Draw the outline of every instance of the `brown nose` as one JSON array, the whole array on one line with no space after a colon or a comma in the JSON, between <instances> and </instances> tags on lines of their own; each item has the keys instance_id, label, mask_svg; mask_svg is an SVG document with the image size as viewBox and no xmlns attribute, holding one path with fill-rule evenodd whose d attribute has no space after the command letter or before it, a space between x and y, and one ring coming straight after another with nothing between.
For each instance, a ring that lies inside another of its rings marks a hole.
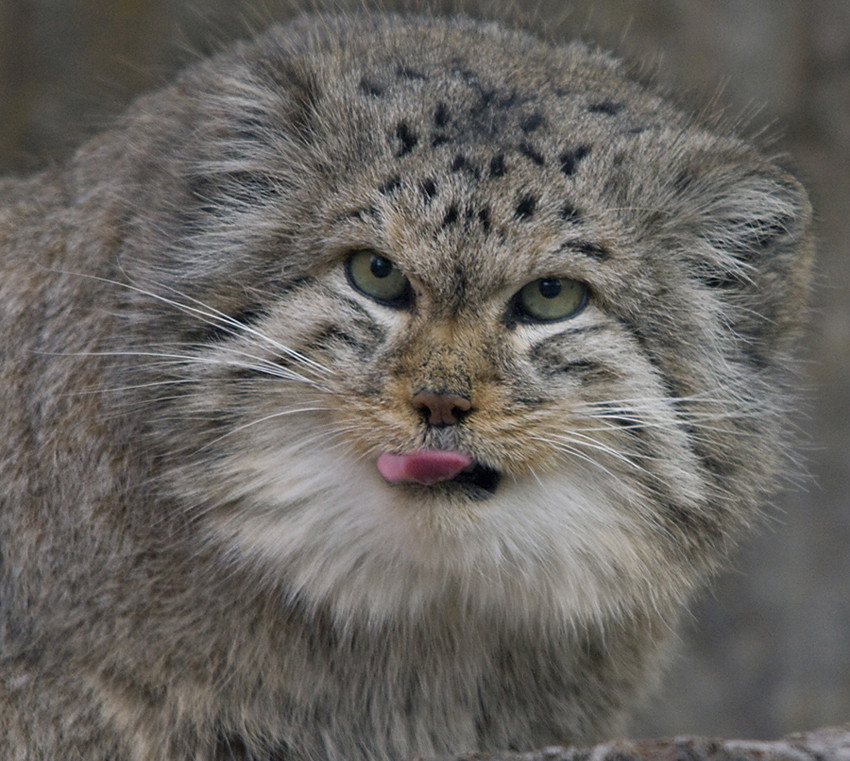
<instances>
[{"instance_id":1,"label":"brown nose","mask_svg":"<svg viewBox=\"0 0 850 761\"><path fill-rule=\"evenodd\" d=\"M449 393L437 393L427 390L423 390L414 395L411 401L414 407L419 410L427 410L427 421L429 425L454 425L460 422L461 418L471 409L471 402L466 397Z\"/></svg>"}]
</instances>

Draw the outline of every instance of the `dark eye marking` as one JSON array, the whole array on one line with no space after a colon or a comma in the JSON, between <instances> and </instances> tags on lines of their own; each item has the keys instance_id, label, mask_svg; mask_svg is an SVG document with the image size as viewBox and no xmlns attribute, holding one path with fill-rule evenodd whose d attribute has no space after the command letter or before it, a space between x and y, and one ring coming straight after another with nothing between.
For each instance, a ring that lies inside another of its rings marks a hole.
<instances>
[{"instance_id":1,"label":"dark eye marking","mask_svg":"<svg viewBox=\"0 0 850 761\"><path fill-rule=\"evenodd\" d=\"M358 325L373 325L377 328L380 327L375 324L371 315L361 304L354 299L336 291L331 291L335 299L340 302L357 315L356 320Z\"/></svg>"},{"instance_id":2,"label":"dark eye marking","mask_svg":"<svg viewBox=\"0 0 850 761\"><path fill-rule=\"evenodd\" d=\"M327 326L310 341L310 349L332 349L340 344L347 347L363 358L367 358L373 353L375 348L385 336L383 330L373 323L356 325L361 330L357 333L346 330L337 325Z\"/></svg>"},{"instance_id":3,"label":"dark eye marking","mask_svg":"<svg viewBox=\"0 0 850 761\"><path fill-rule=\"evenodd\" d=\"M618 378L616 371L606 365L590 359L573 359L561 353L553 344L552 338L533 346L530 356L540 372L548 376L567 375L573 375L585 382L589 381L614 380Z\"/></svg>"},{"instance_id":4,"label":"dark eye marking","mask_svg":"<svg viewBox=\"0 0 850 761\"><path fill-rule=\"evenodd\" d=\"M611 253L607 248L600 244L585 240L572 240L565 243L561 247L562 250L575 250L593 258L599 260L605 260L611 257Z\"/></svg>"}]
</instances>

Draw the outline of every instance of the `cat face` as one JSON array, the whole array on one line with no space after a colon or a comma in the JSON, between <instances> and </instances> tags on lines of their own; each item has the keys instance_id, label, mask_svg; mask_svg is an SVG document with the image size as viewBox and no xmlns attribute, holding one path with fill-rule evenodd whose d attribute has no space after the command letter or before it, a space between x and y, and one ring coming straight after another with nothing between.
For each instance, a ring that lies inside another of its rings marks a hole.
<instances>
[{"instance_id":1,"label":"cat face","mask_svg":"<svg viewBox=\"0 0 850 761\"><path fill-rule=\"evenodd\" d=\"M275 573L298 599L330 607L341 619L419 616L437 603L508 618L560 621L615 612L639 599L661 605L682 594L713 562L760 492L772 467L778 357L802 281L793 262L806 214L800 188L740 142L712 135L622 76L609 60L578 47L554 50L519 35L507 42L480 32L475 55L437 31L386 28L379 46L348 40L330 59L319 46L294 60L274 34L241 59L242 75L214 93L199 87L197 127L176 153L172 235L158 245L153 227L125 257L137 310L145 310L165 361L142 370L170 390L155 393L152 440L167 453L162 479L233 561ZM418 35L417 56L398 57L413 32ZM519 54L530 63L519 74L511 63Z\"/></svg>"}]
</instances>

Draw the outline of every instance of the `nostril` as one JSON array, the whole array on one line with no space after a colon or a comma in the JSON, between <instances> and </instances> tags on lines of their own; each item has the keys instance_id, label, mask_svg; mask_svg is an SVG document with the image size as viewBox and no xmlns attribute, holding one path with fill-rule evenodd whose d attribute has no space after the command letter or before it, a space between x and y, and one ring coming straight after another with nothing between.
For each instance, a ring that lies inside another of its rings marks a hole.
<instances>
[{"instance_id":1,"label":"nostril","mask_svg":"<svg viewBox=\"0 0 850 761\"><path fill-rule=\"evenodd\" d=\"M413 396L411 402L415 408L424 412L427 416L427 422L431 425L456 425L470 410L472 405L469 399L460 395L449 393L436 393L424 389Z\"/></svg>"}]
</instances>

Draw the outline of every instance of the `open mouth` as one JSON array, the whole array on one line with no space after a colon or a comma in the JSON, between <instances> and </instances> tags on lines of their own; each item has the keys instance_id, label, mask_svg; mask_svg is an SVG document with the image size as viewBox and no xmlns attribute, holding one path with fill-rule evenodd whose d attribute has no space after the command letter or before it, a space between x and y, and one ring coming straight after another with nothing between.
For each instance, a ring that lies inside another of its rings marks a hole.
<instances>
[{"instance_id":1,"label":"open mouth","mask_svg":"<svg viewBox=\"0 0 850 761\"><path fill-rule=\"evenodd\" d=\"M500 478L500 473L494 469L475 461L472 465L462 471L456 476L450 480L450 482L469 486L486 493L488 496L494 494L499 484Z\"/></svg>"},{"instance_id":2,"label":"open mouth","mask_svg":"<svg viewBox=\"0 0 850 761\"><path fill-rule=\"evenodd\" d=\"M438 484L446 484L463 488L471 495L484 499L495 493L500 480L500 475L498 471L475 460L469 454L450 450L426 449L399 454L384 453L378 458L377 467L382 476L391 484L418 484L426 486L434 486Z\"/></svg>"}]
</instances>

